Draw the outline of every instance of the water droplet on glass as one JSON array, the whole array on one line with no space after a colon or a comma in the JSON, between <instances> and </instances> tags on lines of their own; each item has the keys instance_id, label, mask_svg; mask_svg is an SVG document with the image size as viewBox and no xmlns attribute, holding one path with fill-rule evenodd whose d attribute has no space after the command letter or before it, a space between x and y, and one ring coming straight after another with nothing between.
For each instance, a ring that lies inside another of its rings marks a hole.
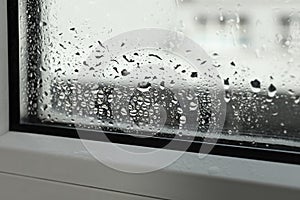
<instances>
[{"instance_id":1,"label":"water droplet on glass","mask_svg":"<svg viewBox=\"0 0 300 200\"><path fill-rule=\"evenodd\" d=\"M275 96L277 92L277 88L272 84L271 84L268 89L268 96L270 97L274 97Z\"/></svg>"},{"instance_id":2,"label":"water droplet on glass","mask_svg":"<svg viewBox=\"0 0 300 200\"><path fill-rule=\"evenodd\" d=\"M122 108L121 110L121 114L124 116L128 115L127 114L127 112L126 108Z\"/></svg>"},{"instance_id":3,"label":"water droplet on glass","mask_svg":"<svg viewBox=\"0 0 300 200\"><path fill-rule=\"evenodd\" d=\"M198 104L194 102L191 102L190 105L189 109L190 107L190 111L194 111L198 109Z\"/></svg>"},{"instance_id":4,"label":"water droplet on glass","mask_svg":"<svg viewBox=\"0 0 300 200\"><path fill-rule=\"evenodd\" d=\"M224 86L225 90L229 90L230 86L229 78L228 78L224 80Z\"/></svg>"},{"instance_id":5,"label":"water droplet on glass","mask_svg":"<svg viewBox=\"0 0 300 200\"><path fill-rule=\"evenodd\" d=\"M255 93L257 93L261 91L261 84L259 80L255 79L256 80L252 81L251 82L252 91Z\"/></svg>"},{"instance_id":6,"label":"water droplet on glass","mask_svg":"<svg viewBox=\"0 0 300 200\"><path fill-rule=\"evenodd\" d=\"M186 116L181 116L180 119L180 123L181 125L186 124L187 118L186 120Z\"/></svg>"}]
</instances>

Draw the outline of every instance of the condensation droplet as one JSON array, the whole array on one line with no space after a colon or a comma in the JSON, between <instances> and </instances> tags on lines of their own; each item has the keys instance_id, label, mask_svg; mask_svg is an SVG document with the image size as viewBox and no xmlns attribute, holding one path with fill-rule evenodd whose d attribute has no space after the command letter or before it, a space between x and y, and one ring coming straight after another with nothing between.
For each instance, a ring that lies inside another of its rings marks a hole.
<instances>
[{"instance_id":1,"label":"condensation droplet","mask_svg":"<svg viewBox=\"0 0 300 200\"><path fill-rule=\"evenodd\" d=\"M251 88L254 93L257 93L261 91L261 82L258 80L256 79L250 82L252 88Z\"/></svg>"},{"instance_id":2,"label":"condensation droplet","mask_svg":"<svg viewBox=\"0 0 300 200\"><path fill-rule=\"evenodd\" d=\"M268 89L268 96L270 97L274 97L275 96L277 92L277 88L272 84L271 84Z\"/></svg>"}]
</instances>

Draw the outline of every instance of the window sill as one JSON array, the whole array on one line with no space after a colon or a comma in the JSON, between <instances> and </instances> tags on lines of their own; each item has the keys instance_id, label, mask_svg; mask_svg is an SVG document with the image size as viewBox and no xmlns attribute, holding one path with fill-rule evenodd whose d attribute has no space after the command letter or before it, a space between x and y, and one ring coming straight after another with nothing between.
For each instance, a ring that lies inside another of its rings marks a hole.
<instances>
[{"instance_id":1,"label":"window sill","mask_svg":"<svg viewBox=\"0 0 300 200\"><path fill-rule=\"evenodd\" d=\"M247 198L252 199L261 195L260 191L277 199L282 198L284 193L290 197L300 195L300 166L234 158L215 156L210 155L200 160L197 154L190 153L186 153L177 161L167 168L156 172L144 174L129 174L116 171L107 167L92 157L82 144L80 140L41 135L13 132L8 132L0 137L0 160L1 158L0 171L2 172L21 175L43 179L51 180L99 188L170 199L195 199L200 194L207 199L224 198L224 196L245 199L246 192L250 194ZM111 144L99 142L99 145L105 145L109 148ZM127 163L119 163L122 165L131 165L130 161Z\"/></svg>"}]
</instances>

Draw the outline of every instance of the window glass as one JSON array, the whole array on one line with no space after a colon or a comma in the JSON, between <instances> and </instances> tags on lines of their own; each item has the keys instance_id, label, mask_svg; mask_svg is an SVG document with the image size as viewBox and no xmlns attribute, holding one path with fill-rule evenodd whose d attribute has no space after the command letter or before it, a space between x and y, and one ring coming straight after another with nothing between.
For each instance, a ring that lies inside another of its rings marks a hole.
<instances>
[{"instance_id":1,"label":"window glass","mask_svg":"<svg viewBox=\"0 0 300 200\"><path fill-rule=\"evenodd\" d=\"M50 0L44 1L22 0L20 7L20 64L20 83L21 119L22 123L37 123L49 126L75 127L87 129L113 131L118 133L147 135L156 134L166 138L169 134L218 137L225 139L298 146L300 126L298 122L300 118L300 92L299 88L300 68L299 62L300 46L300 28L299 1L263 0L248 1L244 0L148 0L144 1L136 0L125 1L121 0Z\"/></svg>"}]
</instances>

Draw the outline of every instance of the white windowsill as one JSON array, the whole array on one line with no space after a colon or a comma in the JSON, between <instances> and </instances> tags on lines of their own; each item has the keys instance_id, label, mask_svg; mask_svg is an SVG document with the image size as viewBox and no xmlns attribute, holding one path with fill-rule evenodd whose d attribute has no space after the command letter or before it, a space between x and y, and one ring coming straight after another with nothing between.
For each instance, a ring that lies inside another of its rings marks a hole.
<instances>
[{"instance_id":1,"label":"white windowsill","mask_svg":"<svg viewBox=\"0 0 300 200\"><path fill-rule=\"evenodd\" d=\"M260 194L260 190L277 199L286 192L290 195L295 193L300 196L300 192L291 188L300 189L300 166L234 158L209 155L203 159L199 159L197 154L187 153L171 166L166 169L151 173L143 174L129 174L110 169L93 158L84 147L80 140L41 135L12 132L8 132L0 137L0 171L2 172L15 174L87 186L101 188L170 199L193 199L200 194L210 199L224 196L223 192L234 197L240 197L245 199L244 194L253 190L258 192L250 194L251 197ZM106 145L109 149L111 144L99 142L99 145ZM130 165L130 159L127 163L121 163ZM220 193L215 193L215 191L220 191Z\"/></svg>"}]
</instances>

